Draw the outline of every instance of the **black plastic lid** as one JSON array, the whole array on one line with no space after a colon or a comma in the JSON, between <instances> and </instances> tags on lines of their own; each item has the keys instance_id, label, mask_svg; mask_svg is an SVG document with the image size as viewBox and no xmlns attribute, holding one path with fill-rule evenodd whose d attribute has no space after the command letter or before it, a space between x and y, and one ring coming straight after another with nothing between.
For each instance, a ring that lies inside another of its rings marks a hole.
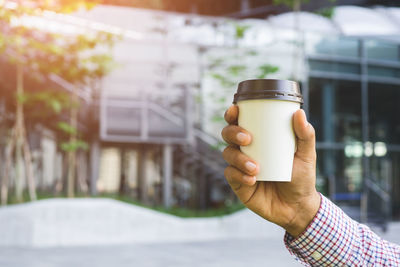
<instances>
[{"instance_id":1,"label":"black plastic lid","mask_svg":"<svg viewBox=\"0 0 400 267\"><path fill-rule=\"evenodd\" d=\"M235 105L238 101L256 99L273 99L290 101L297 102L303 104L303 98L300 91L300 87L298 83L293 81L286 80L268 79L255 79L253 80L246 80L239 83L237 92L234 96L234 100L233 102Z\"/></svg>"}]
</instances>

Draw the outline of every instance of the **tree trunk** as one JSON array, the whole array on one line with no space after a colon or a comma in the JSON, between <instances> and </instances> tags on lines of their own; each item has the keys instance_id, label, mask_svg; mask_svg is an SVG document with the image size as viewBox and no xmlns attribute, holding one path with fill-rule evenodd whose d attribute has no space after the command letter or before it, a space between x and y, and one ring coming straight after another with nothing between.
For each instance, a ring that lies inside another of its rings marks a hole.
<instances>
[{"instance_id":1,"label":"tree trunk","mask_svg":"<svg viewBox=\"0 0 400 267\"><path fill-rule=\"evenodd\" d=\"M76 163L76 151L75 149L71 149L68 153L68 167L67 190L67 195L70 199L74 197L75 189ZM74 87L74 91L72 92L71 99L70 121L70 125L76 130L74 132L70 134L70 144L75 144L77 140L76 132L77 130L78 112L78 108L74 106L78 101L77 93L77 89L78 88Z\"/></svg>"},{"instance_id":2,"label":"tree trunk","mask_svg":"<svg viewBox=\"0 0 400 267\"><path fill-rule=\"evenodd\" d=\"M23 106L24 104L19 97L23 96L24 92L23 68L23 64L17 64L17 111L15 128L16 148L16 177L15 181L16 189L16 194L17 202L23 202L23 191L24 187L22 173L22 156L25 164L24 168L27 179L27 183L29 191L29 195L31 200L37 200L36 193L35 182L32 163L32 158L30 149L27 137L24 119L24 111Z\"/></svg>"},{"instance_id":3,"label":"tree trunk","mask_svg":"<svg viewBox=\"0 0 400 267\"><path fill-rule=\"evenodd\" d=\"M68 172L68 154L64 152L61 152L62 161L61 162L61 175L60 179L56 182L54 189L55 196L56 195L58 195L62 193L65 193L64 188L66 188Z\"/></svg>"},{"instance_id":4,"label":"tree trunk","mask_svg":"<svg viewBox=\"0 0 400 267\"><path fill-rule=\"evenodd\" d=\"M35 201L37 199L36 190L36 188L34 176L32 162L32 157L26 132L24 127L22 132L23 138L23 147L24 153L25 167L29 193L31 201Z\"/></svg>"},{"instance_id":5,"label":"tree trunk","mask_svg":"<svg viewBox=\"0 0 400 267\"><path fill-rule=\"evenodd\" d=\"M15 135L15 131L16 130L12 129L10 140L7 146L5 155L6 157L5 162L6 160L4 176L2 180L1 191L1 204L2 206L7 205L8 199L8 195L9 179L11 174L12 162L12 157L15 145L15 141L16 139L14 135Z\"/></svg>"},{"instance_id":6,"label":"tree trunk","mask_svg":"<svg viewBox=\"0 0 400 267\"><path fill-rule=\"evenodd\" d=\"M19 135L19 133L17 136L15 152L15 186L16 202L18 203L22 203L23 201L23 187L22 166L22 141Z\"/></svg>"},{"instance_id":7,"label":"tree trunk","mask_svg":"<svg viewBox=\"0 0 400 267\"><path fill-rule=\"evenodd\" d=\"M16 170L15 175L15 183L16 201L19 203L23 201L23 190L22 165L22 149L24 140L22 134L24 125L23 120L23 103L20 98L24 94L23 81L23 68L20 63L17 66L17 87L16 104L17 108L16 108L15 137L16 138L15 145L16 145L15 150L15 166Z\"/></svg>"},{"instance_id":8,"label":"tree trunk","mask_svg":"<svg viewBox=\"0 0 400 267\"><path fill-rule=\"evenodd\" d=\"M126 160L127 154L125 149L123 148L121 148L119 149L120 153L120 178L119 191L119 195L121 196L125 194L126 188Z\"/></svg>"},{"instance_id":9,"label":"tree trunk","mask_svg":"<svg viewBox=\"0 0 400 267\"><path fill-rule=\"evenodd\" d=\"M85 195L87 195L89 191L89 187L87 181L87 172L88 174L87 167L88 165L86 156L84 152L81 151L77 153L77 155L78 161L76 162L77 172L77 178L79 186L80 192L81 192Z\"/></svg>"}]
</instances>

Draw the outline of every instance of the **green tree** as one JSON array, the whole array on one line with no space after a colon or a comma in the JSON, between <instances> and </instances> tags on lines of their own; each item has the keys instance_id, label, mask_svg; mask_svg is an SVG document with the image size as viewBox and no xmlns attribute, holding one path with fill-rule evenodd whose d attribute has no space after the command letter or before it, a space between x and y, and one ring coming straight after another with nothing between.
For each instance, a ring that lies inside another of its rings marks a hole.
<instances>
[{"instance_id":1,"label":"green tree","mask_svg":"<svg viewBox=\"0 0 400 267\"><path fill-rule=\"evenodd\" d=\"M10 171L12 164L12 156L15 152L15 165L16 175L15 179L16 197L18 201L22 201L22 157L24 161L30 197L32 200L36 199L35 182L33 175L31 154L26 134L25 123L24 105L28 99L25 93L24 79L29 76L38 79L44 76L56 75L73 85L70 97L70 127L77 129L79 93L80 89L94 84L95 80L101 79L110 69L112 57L99 48L112 46L115 40L114 36L108 33L99 31L93 32L83 35L70 36L57 34L29 27L21 22L21 18L32 16L42 16L43 12L48 10L57 12L70 13L82 7L88 9L93 7L98 1L68 0L48 1L44 0L40 1L20 0L18 1L2 1L0 11L0 52L9 64L14 66L16 75L15 95L16 103L15 124L11 132L11 136L6 149L6 168L5 175L2 180L1 193L1 201L3 205L7 203ZM73 197L74 193L74 188L76 157L76 151L79 147L75 149L69 149L68 154L69 163L68 178L68 196ZM77 131L71 131L69 140L70 144L78 143ZM50 99L50 103L57 110L57 102Z\"/></svg>"}]
</instances>

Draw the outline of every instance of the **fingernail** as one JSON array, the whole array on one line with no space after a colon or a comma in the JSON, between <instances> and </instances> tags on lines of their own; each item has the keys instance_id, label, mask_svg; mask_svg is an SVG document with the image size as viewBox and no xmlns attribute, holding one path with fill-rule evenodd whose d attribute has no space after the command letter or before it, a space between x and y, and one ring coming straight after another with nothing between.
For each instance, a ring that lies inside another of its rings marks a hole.
<instances>
[{"instance_id":1,"label":"fingernail","mask_svg":"<svg viewBox=\"0 0 400 267\"><path fill-rule=\"evenodd\" d=\"M247 134L240 132L239 132L236 137L238 141L243 142L247 140Z\"/></svg>"},{"instance_id":2,"label":"fingernail","mask_svg":"<svg viewBox=\"0 0 400 267\"><path fill-rule=\"evenodd\" d=\"M256 164L253 163L249 161L245 163L245 165L246 169L250 171L254 171L256 168L257 167Z\"/></svg>"},{"instance_id":3,"label":"fingernail","mask_svg":"<svg viewBox=\"0 0 400 267\"><path fill-rule=\"evenodd\" d=\"M248 183L253 183L255 179L255 176L250 176L247 175L243 176L244 181Z\"/></svg>"}]
</instances>

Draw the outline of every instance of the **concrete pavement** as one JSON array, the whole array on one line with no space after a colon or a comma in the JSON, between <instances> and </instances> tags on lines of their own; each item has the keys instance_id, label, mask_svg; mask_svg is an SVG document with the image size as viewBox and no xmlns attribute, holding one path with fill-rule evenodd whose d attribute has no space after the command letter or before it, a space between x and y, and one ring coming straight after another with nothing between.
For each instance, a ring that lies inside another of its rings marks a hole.
<instances>
[{"instance_id":1,"label":"concrete pavement","mask_svg":"<svg viewBox=\"0 0 400 267\"><path fill-rule=\"evenodd\" d=\"M224 240L201 242L150 244L135 244L129 245L53 248L28 249L18 248L4 248L0 249L0 266L15 267L116 267L209 267L245 267L260 266L295 267L301 265L295 261L284 247L282 240L246 240L234 239L232 240Z\"/></svg>"},{"instance_id":2,"label":"concrete pavement","mask_svg":"<svg viewBox=\"0 0 400 267\"><path fill-rule=\"evenodd\" d=\"M166 266L181 267L214 267L291 266L300 266L284 247L282 229L262 219L247 209L228 216L213 218L198 218L184 219L119 202L110 200L93 199L61 200L53 199L4 208L0 208L0 266L13 267L121 267L129 266L150 267ZM389 224L389 231L384 233L374 229L383 239L400 244L400 222Z\"/></svg>"}]
</instances>

